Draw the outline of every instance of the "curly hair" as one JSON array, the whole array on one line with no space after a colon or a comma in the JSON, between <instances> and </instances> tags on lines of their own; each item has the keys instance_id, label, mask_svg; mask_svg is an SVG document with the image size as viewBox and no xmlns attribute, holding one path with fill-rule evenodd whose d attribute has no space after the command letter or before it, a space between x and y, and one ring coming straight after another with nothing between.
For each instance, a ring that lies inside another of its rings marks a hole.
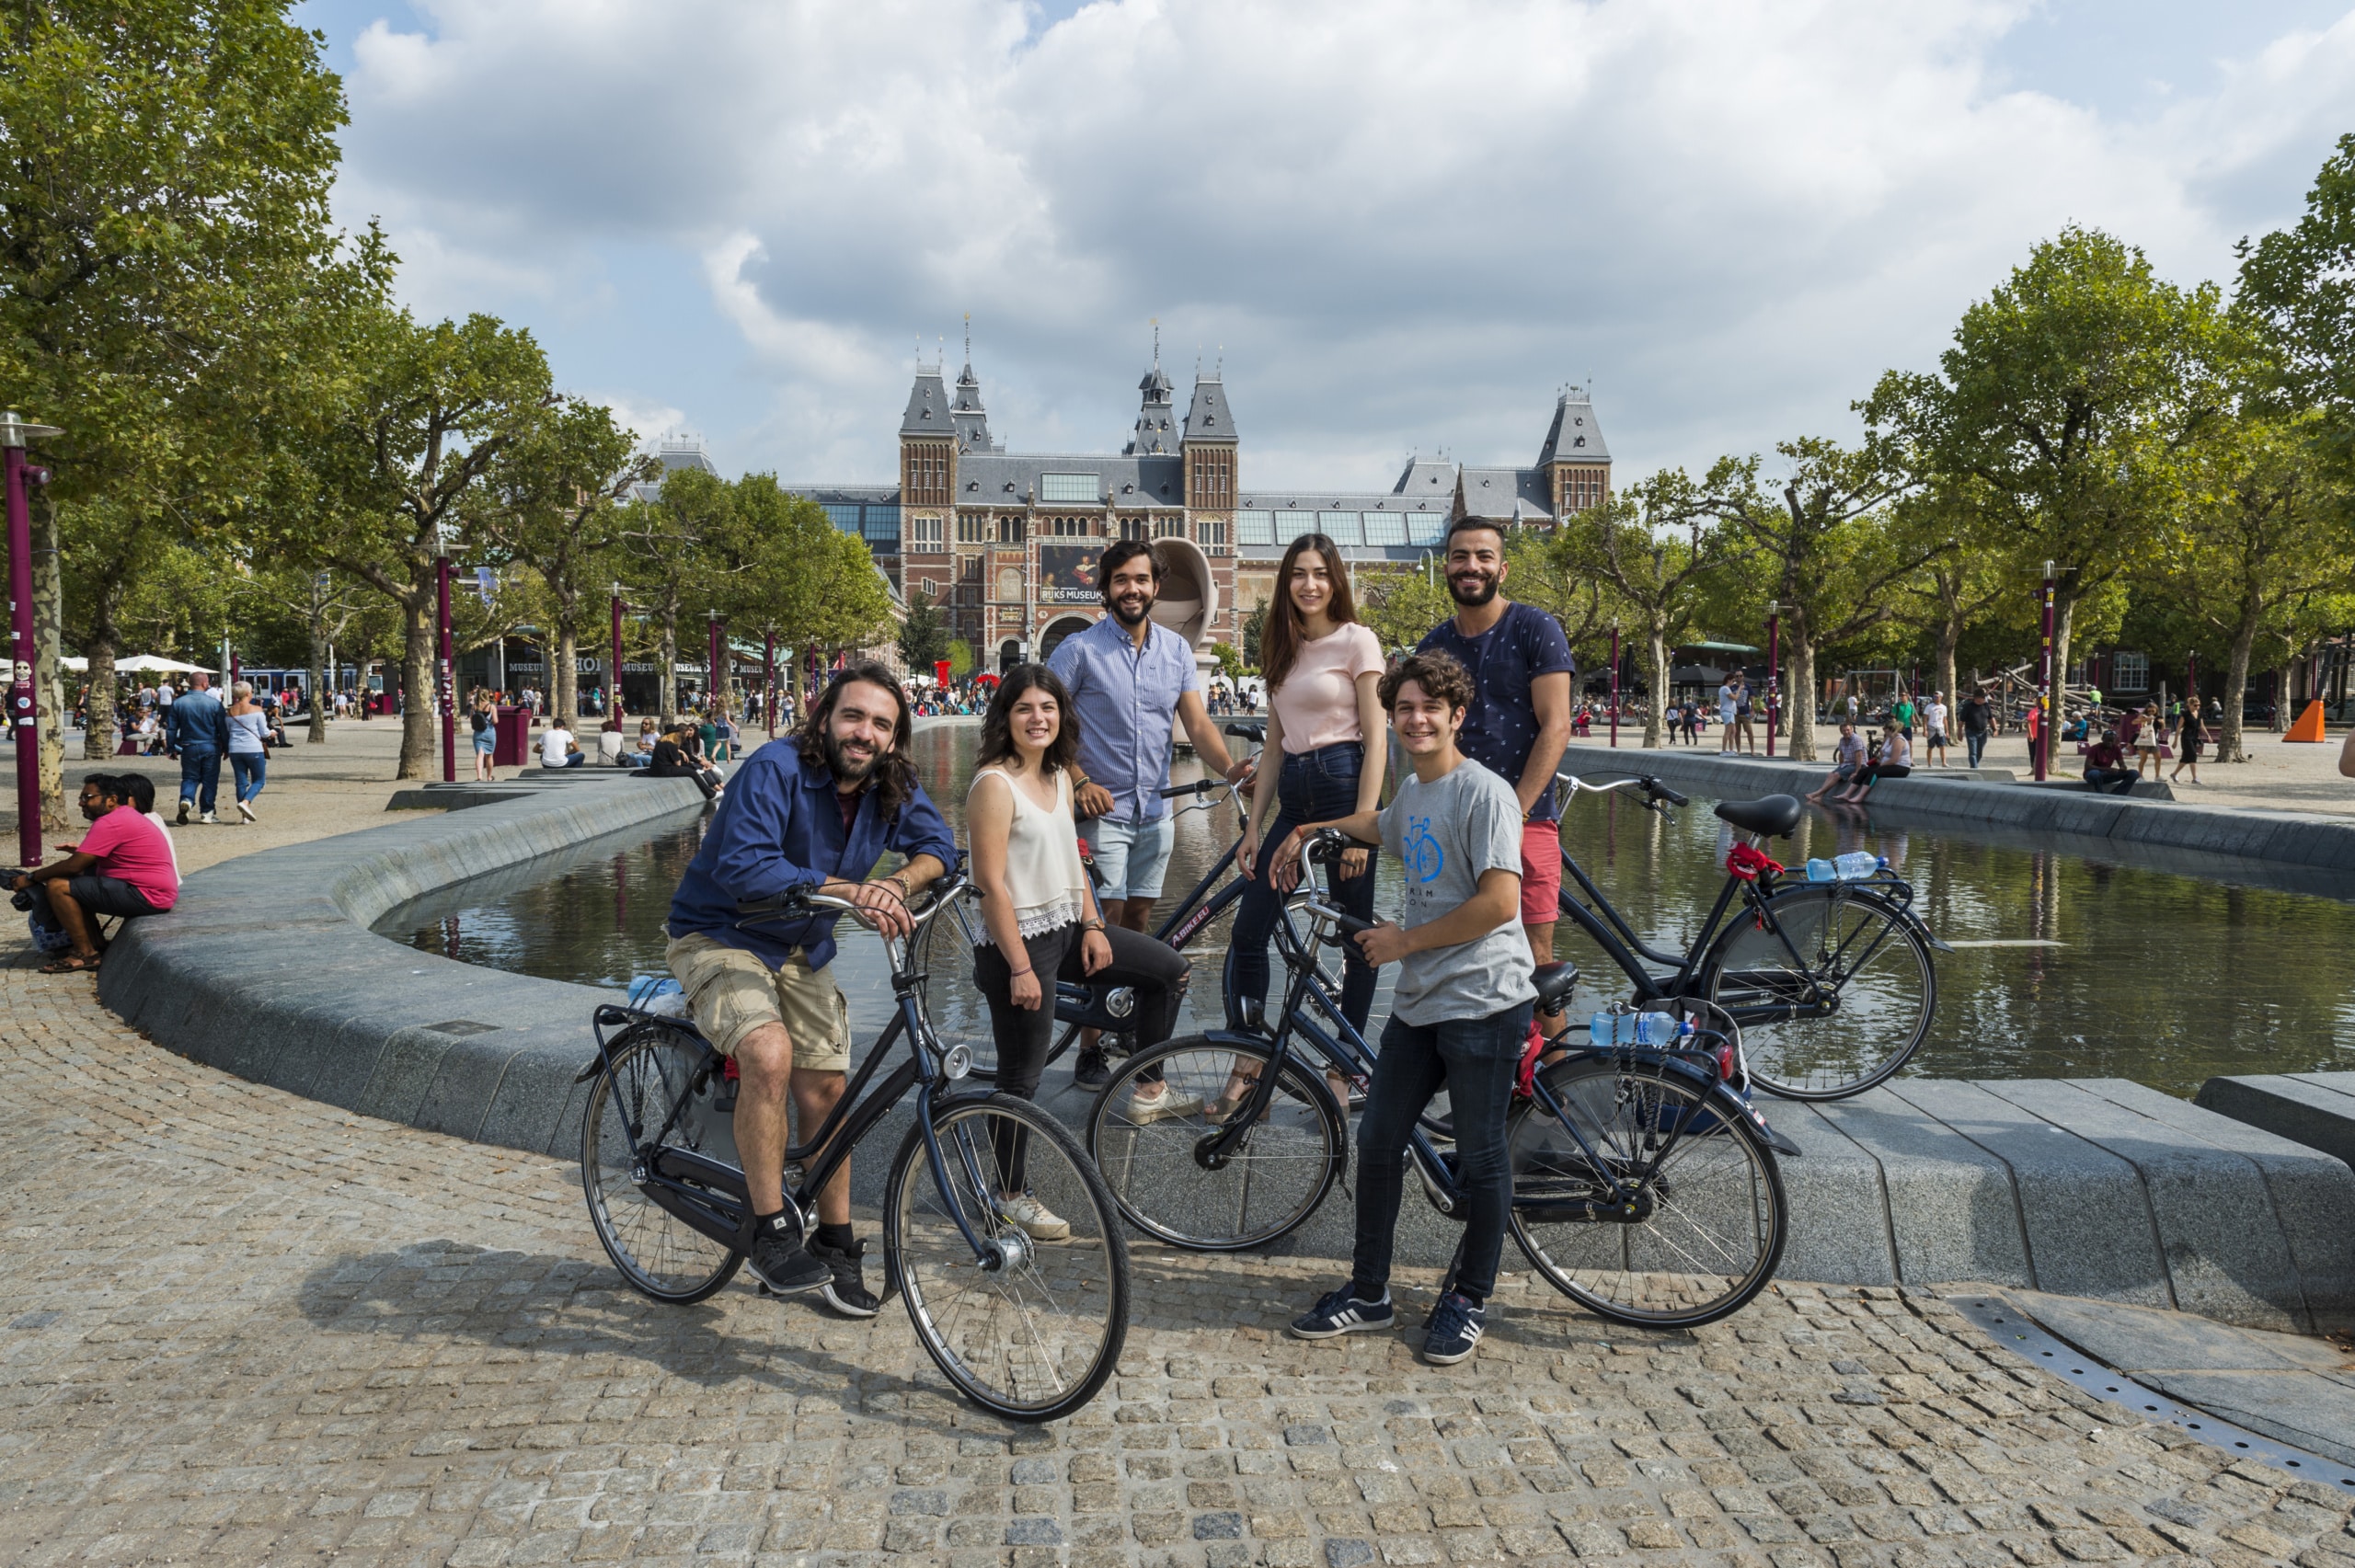
<instances>
[{"instance_id":1,"label":"curly hair","mask_svg":"<svg viewBox=\"0 0 2355 1568\"><path fill-rule=\"evenodd\" d=\"M835 673L792 734L805 764L830 768L827 745L829 726L843 692L851 683L866 682L890 692L898 710L890 747L877 761L871 775L879 810L887 818L914 795L917 786L916 773L908 754L913 731L911 704L896 676L879 661L853 661Z\"/></svg>"},{"instance_id":2,"label":"curly hair","mask_svg":"<svg viewBox=\"0 0 2355 1568\"><path fill-rule=\"evenodd\" d=\"M1453 710L1468 710L1476 693L1471 676L1457 660L1444 652L1418 652L1401 660L1381 679L1376 691L1384 712L1394 711L1400 689L1410 681L1419 685L1426 696L1438 699Z\"/></svg>"},{"instance_id":3,"label":"curly hair","mask_svg":"<svg viewBox=\"0 0 2355 1568\"><path fill-rule=\"evenodd\" d=\"M1041 758L1041 772L1051 776L1074 763L1079 741L1078 720L1066 687L1047 665L1025 661L1005 673L994 694L982 718L975 763L977 768L1014 760L1017 753L1009 730L1014 704L1029 690L1038 689L1056 703L1058 713L1058 732Z\"/></svg>"}]
</instances>

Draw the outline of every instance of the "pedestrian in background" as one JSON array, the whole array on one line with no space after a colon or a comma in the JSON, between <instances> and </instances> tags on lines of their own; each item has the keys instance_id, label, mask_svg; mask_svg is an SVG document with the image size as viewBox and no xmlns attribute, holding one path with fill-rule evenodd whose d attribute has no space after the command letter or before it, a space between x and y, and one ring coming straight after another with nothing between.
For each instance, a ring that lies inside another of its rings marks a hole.
<instances>
[{"instance_id":1,"label":"pedestrian in background","mask_svg":"<svg viewBox=\"0 0 2355 1568\"><path fill-rule=\"evenodd\" d=\"M497 735L496 715L489 690L477 688L469 719L471 726L475 780L478 782L496 782L494 763Z\"/></svg>"},{"instance_id":2,"label":"pedestrian in background","mask_svg":"<svg viewBox=\"0 0 2355 1568\"><path fill-rule=\"evenodd\" d=\"M1959 718L1966 747L1968 767L1975 771L1979 768L1993 723L1992 705L1983 691L1974 690L1961 704Z\"/></svg>"},{"instance_id":3,"label":"pedestrian in background","mask_svg":"<svg viewBox=\"0 0 2355 1568\"><path fill-rule=\"evenodd\" d=\"M238 681L232 689L233 703L226 715L229 727L227 751L232 769L236 809L244 822L256 821L251 801L261 792L267 777L267 752L271 724L268 712L254 702L251 683Z\"/></svg>"},{"instance_id":4,"label":"pedestrian in background","mask_svg":"<svg viewBox=\"0 0 2355 1568\"><path fill-rule=\"evenodd\" d=\"M173 699L166 715L166 754L180 761L181 773L178 822L187 824L192 806L200 811L202 823L213 823L222 758L229 748L229 727L226 710L209 688L210 675L201 672L194 674L190 691Z\"/></svg>"},{"instance_id":5,"label":"pedestrian in background","mask_svg":"<svg viewBox=\"0 0 2355 1568\"><path fill-rule=\"evenodd\" d=\"M1925 731L1924 757L1925 766L1934 761L1941 768L1950 765L1947 757L1948 709L1943 699L1942 692L1934 691L1923 710Z\"/></svg>"}]
</instances>

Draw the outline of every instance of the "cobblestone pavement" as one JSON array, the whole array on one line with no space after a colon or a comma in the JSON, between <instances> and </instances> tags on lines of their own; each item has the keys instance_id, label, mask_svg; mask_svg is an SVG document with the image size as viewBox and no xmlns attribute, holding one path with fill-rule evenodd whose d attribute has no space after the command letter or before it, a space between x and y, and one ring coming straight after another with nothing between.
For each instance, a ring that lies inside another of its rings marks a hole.
<instances>
[{"instance_id":1,"label":"cobblestone pavement","mask_svg":"<svg viewBox=\"0 0 2355 1568\"><path fill-rule=\"evenodd\" d=\"M1048 1430L1004 1425L952 1401L896 1310L859 1326L734 1288L695 1309L661 1308L625 1290L595 1248L568 1166L359 1118L168 1057L97 1009L87 979L0 969L0 1082L16 1112L0 1152L8 1206L0 1255L0 1561L530 1564L579 1559L841 1563L1309 1565L1585 1561L1786 1567L2131 1561L2355 1568L2348 1499L2097 1405L1992 1347L1935 1299L1787 1285L1729 1323L1692 1335L1612 1329L1516 1276L1476 1360L1449 1371L1421 1366L1401 1335L1306 1347L1281 1336L1280 1322L1327 1279L1293 1263L1138 1253L1141 1301L1119 1378L1082 1417ZM1429 1278L1402 1293L1419 1318Z\"/></svg>"}]
</instances>

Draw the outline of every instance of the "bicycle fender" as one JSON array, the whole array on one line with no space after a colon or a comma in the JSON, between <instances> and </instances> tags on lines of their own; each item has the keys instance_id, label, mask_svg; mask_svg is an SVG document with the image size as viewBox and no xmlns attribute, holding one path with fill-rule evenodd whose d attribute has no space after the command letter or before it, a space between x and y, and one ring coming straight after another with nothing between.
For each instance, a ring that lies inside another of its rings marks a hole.
<instances>
[{"instance_id":1,"label":"bicycle fender","mask_svg":"<svg viewBox=\"0 0 2355 1568\"><path fill-rule=\"evenodd\" d=\"M1787 1137L1775 1130L1753 1104L1745 1102L1727 1085L1719 1082L1713 1093L1738 1109L1742 1117L1779 1157L1803 1158L1803 1150Z\"/></svg>"}]
</instances>

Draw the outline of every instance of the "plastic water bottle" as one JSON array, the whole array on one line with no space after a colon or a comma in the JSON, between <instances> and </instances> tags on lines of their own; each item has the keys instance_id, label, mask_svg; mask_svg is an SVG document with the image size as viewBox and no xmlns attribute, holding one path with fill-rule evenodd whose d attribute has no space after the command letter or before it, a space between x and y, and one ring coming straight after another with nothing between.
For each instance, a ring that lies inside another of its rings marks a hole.
<instances>
[{"instance_id":1,"label":"plastic water bottle","mask_svg":"<svg viewBox=\"0 0 2355 1568\"><path fill-rule=\"evenodd\" d=\"M1857 851L1844 853L1836 857L1834 864L1839 880L1863 880L1874 876L1887 864L1882 858L1869 852Z\"/></svg>"},{"instance_id":2,"label":"plastic water bottle","mask_svg":"<svg viewBox=\"0 0 2355 1568\"><path fill-rule=\"evenodd\" d=\"M1810 857L1806 864L1806 880L1811 883L1830 883L1840 879L1840 872L1832 861L1818 857Z\"/></svg>"},{"instance_id":3,"label":"plastic water bottle","mask_svg":"<svg viewBox=\"0 0 2355 1568\"><path fill-rule=\"evenodd\" d=\"M1598 1013L1591 1015L1590 1023L1590 1040L1597 1049L1629 1046L1660 1047L1669 1045L1691 1026L1665 1013L1646 1012L1630 1013Z\"/></svg>"},{"instance_id":4,"label":"plastic water bottle","mask_svg":"<svg viewBox=\"0 0 2355 1568\"><path fill-rule=\"evenodd\" d=\"M688 1001L678 981L671 977L642 976L634 979L628 989L627 1004L636 1010L660 1016L684 1017L689 1014Z\"/></svg>"}]
</instances>

